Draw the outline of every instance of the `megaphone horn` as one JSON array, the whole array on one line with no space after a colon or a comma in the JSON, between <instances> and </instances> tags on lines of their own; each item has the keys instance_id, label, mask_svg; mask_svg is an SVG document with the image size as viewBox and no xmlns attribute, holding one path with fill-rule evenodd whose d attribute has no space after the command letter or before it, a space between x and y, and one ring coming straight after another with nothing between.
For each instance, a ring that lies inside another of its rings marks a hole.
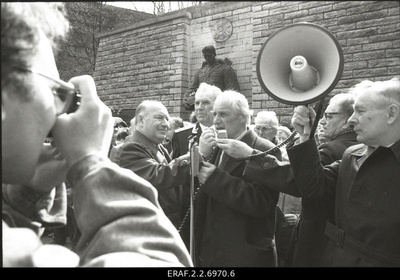
<instances>
[{"instance_id":1,"label":"megaphone horn","mask_svg":"<svg viewBox=\"0 0 400 280\"><path fill-rule=\"evenodd\" d=\"M282 103L290 105L305 105L317 101L322 98L327 94L335 87L341 76L343 69L343 53L340 45L333 35L326 29L318 25L310 23L297 23L282 28L271 35L262 46L257 58L257 75L261 86L272 98Z\"/></svg>"}]
</instances>

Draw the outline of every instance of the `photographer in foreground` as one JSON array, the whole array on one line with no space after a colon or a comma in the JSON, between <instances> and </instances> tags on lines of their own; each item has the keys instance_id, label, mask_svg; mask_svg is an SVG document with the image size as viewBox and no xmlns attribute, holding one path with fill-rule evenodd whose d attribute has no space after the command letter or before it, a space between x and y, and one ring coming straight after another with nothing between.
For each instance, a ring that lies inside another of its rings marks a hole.
<instances>
[{"instance_id":1,"label":"photographer in foreground","mask_svg":"<svg viewBox=\"0 0 400 280\"><path fill-rule=\"evenodd\" d=\"M53 53L57 42L65 37L68 27L62 3L1 3L2 131L3 247L3 266L125 266L192 266L190 257L178 233L162 211L157 200L157 192L151 184L130 171L120 168L109 160L107 156L113 132L111 112L99 99L93 79L88 76L74 77L67 83L60 80ZM76 254L59 245L43 245L40 241L41 227L50 226L52 216L63 215L65 190L52 188L64 183L65 177L72 187L76 222L82 235L75 249ZM67 106L74 94L66 93L73 88L79 90L82 97L80 106L75 113L66 114ZM50 132L55 140L53 149L43 143Z\"/></svg>"}]
</instances>

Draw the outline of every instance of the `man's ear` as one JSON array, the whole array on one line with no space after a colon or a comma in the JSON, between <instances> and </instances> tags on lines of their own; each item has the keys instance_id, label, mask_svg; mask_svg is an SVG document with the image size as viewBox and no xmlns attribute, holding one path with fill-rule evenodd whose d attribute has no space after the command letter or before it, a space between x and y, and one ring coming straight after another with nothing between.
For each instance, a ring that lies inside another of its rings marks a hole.
<instances>
[{"instance_id":1,"label":"man's ear","mask_svg":"<svg viewBox=\"0 0 400 280\"><path fill-rule=\"evenodd\" d=\"M137 125L139 126L143 126L144 122L144 115L140 114L137 116Z\"/></svg>"},{"instance_id":2,"label":"man's ear","mask_svg":"<svg viewBox=\"0 0 400 280\"><path fill-rule=\"evenodd\" d=\"M246 123L247 125L248 121L248 118L241 114L240 115L240 123Z\"/></svg>"},{"instance_id":3,"label":"man's ear","mask_svg":"<svg viewBox=\"0 0 400 280\"><path fill-rule=\"evenodd\" d=\"M388 118L388 122L389 124L393 124L400 116L399 117L400 111L400 106L396 104L391 104L387 109Z\"/></svg>"}]
</instances>

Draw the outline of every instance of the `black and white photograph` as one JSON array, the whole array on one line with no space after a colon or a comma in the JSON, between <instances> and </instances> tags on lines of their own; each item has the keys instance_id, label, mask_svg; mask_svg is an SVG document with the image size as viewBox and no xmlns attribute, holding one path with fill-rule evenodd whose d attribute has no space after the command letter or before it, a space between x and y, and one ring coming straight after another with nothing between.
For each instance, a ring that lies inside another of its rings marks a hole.
<instances>
[{"instance_id":1,"label":"black and white photograph","mask_svg":"<svg viewBox=\"0 0 400 280\"><path fill-rule=\"evenodd\" d=\"M264 270L274 269L278 273L295 268L400 268L400 1L112 1L108 2L1 2L2 154L2 268L132 268L152 279L224 278L249 279L251 271L263 276Z\"/></svg>"}]
</instances>

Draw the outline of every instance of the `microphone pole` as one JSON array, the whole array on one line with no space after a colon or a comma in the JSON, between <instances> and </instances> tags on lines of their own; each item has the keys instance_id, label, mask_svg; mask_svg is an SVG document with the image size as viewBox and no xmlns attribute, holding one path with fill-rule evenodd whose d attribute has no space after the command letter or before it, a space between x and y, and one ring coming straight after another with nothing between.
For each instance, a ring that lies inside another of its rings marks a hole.
<instances>
[{"instance_id":1,"label":"microphone pole","mask_svg":"<svg viewBox=\"0 0 400 280\"><path fill-rule=\"evenodd\" d=\"M194 234L194 210L195 188L195 182L194 178L198 175L199 167L199 150L198 146L196 142L197 134L197 130L195 130L189 138L190 163L191 164L190 173L191 171L190 194L190 253L193 263L195 263L195 254L194 241L195 243Z\"/></svg>"}]
</instances>

